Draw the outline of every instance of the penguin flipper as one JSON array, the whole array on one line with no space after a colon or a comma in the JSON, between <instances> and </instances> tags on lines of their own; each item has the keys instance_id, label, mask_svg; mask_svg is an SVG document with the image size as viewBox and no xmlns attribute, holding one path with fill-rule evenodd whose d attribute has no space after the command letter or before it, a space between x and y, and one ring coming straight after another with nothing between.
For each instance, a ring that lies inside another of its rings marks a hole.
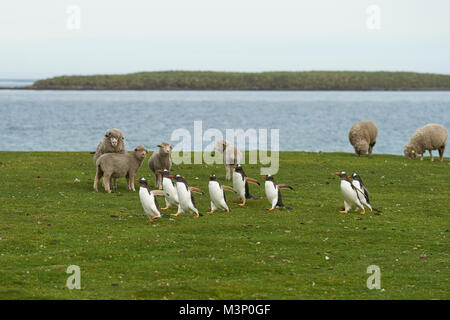
<instances>
[{"instance_id":1,"label":"penguin flipper","mask_svg":"<svg viewBox=\"0 0 450 320\"><path fill-rule=\"evenodd\" d=\"M151 193L155 196L165 196L169 194L162 190L152 190Z\"/></svg>"},{"instance_id":2,"label":"penguin flipper","mask_svg":"<svg viewBox=\"0 0 450 320\"><path fill-rule=\"evenodd\" d=\"M286 184L278 184L279 189L287 189L294 190L293 187L290 186Z\"/></svg>"},{"instance_id":3,"label":"penguin flipper","mask_svg":"<svg viewBox=\"0 0 450 320\"><path fill-rule=\"evenodd\" d=\"M204 192L200 189L195 187L191 187L189 188L191 192L200 193L198 194L204 195Z\"/></svg>"},{"instance_id":4,"label":"penguin flipper","mask_svg":"<svg viewBox=\"0 0 450 320\"><path fill-rule=\"evenodd\" d=\"M222 185L222 188L225 190L230 191L236 193L237 193L232 187L224 185Z\"/></svg>"},{"instance_id":5,"label":"penguin flipper","mask_svg":"<svg viewBox=\"0 0 450 320\"><path fill-rule=\"evenodd\" d=\"M260 183L255 179L249 177L245 177L245 181L255 184L258 184L256 185L260 186Z\"/></svg>"}]
</instances>

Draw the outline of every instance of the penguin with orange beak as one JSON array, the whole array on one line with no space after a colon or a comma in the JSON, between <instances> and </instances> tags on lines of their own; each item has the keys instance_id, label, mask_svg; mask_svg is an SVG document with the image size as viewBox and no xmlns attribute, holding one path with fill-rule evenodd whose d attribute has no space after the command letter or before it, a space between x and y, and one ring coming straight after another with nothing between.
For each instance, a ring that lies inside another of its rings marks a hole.
<instances>
[{"instance_id":1,"label":"penguin with orange beak","mask_svg":"<svg viewBox=\"0 0 450 320\"><path fill-rule=\"evenodd\" d=\"M177 216L181 213L184 212L188 213L191 212L195 214L195 219L202 215L196 207L193 192L202 194L203 196L204 192L197 188L189 186L186 180L179 174L174 176L176 182L176 186L178 197L179 203L181 210L171 216Z\"/></svg>"},{"instance_id":2,"label":"penguin with orange beak","mask_svg":"<svg viewBox=\"0 0 450 320\"><path fill-rule=\"evenodd\" d=\"M352 184L357 190L360 195L361 195L360 200L362 204L370 209L370 211L374 211L370 203L368 190L364 184L361 177L356 173L354 173L350 176L348 176L348 178L352 178Z\"/></svg>"},{"instance_id":3,"label":"penguin with orange beak","mask_svg":"<svg viewBox=\"0 0 450 320\"><path fill-rule=\"evenodd\" d=\"M151 223L156 219L163 217L169 217L166 215L162 215L160 212L158 203L156 199L156 195L165 196L164 191L160 190L151 190L147 183L146 179L142 177L141 179L134 179L139 182L140 186L139 193L140 200L145 213L149 218Z\"/></svg>"},{"instance_id":4,"label":"penguin with orange beak","mask_svg":"<svg viewBox=\"0 0 450 320\"><path fill-rule=\"evenodd\" d=\"M271 206L271 207L267 209L271 211L277 208L284 208L288 210L292 210L293 209L289 207L284 205L282 201L281 189L288 189L292 190L294 189L290 186L286 184L277 184L274 179L272 175L269 174L261 177L265 180L265 190L266 196Z\"/></svg>"},{"instance_id":5,"label":"penguin with orange beak","mask_svg":"<svg viewBox=\"0 0 450 320\"><path fill-rule=\"evenodd\" d=\"M238 205L243 206L245 205L247 199L259 199L256 197L251 195L249 191L249 187L248 182L256 184L260 187L260 183L257 180L247 177L241 165L238 164L233 166L234 171L233 172L233 189L238 195L240 199L244 202Z\"/></svg>"},{"instance_id":6,"label":"penguin with orange beak","mask_svg":"<svg viewBox=\"0 0 450 320\"><path fill-rule=\"evenodd\" d=\"M365 214L364 206L361 202L361 197L364 197L353 184L352 184L347 175L344 171L332 173L340 177L340 186L341 192L344 198L344 210L339 213L347 213L352 207L356 207L361 209L361 214Z\"/></svg>"},{"instance_id":7,"label":"penguin with orange beak","mask_svg":"<svg viewBox=\"0 0 450 320\"><path fill-rule=\"evenodd\" d=\"M162 210L166 210L172 206L176 206L178 208L176 212L181 212L181 209L179 204L178 195L176 188L176 184L172 180L173 176L171 176L169 170L165 169L155 171L162 175L162 187L165 192L165 199L166 207L160 209Z\"/></svg>"}]
</instances>

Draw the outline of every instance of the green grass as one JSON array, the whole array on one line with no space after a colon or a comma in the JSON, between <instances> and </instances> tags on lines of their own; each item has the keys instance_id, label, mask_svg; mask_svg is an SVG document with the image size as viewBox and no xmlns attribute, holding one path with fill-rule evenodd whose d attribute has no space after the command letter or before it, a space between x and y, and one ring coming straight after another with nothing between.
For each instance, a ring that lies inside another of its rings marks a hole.
<instances>
[{"instance_id":1,"label":"green grass","mask_svg":"<svg viewBox=\"0 0 450 320\"><path fill-rule=\"evenodd\" d=\"M225 171L222 165L177 165L174 171L183 174L190 184L206 191L206 196L196 195L197 206L205 215L197 220L190 213L171 219L160 219L151 224L143 214L137 193L126 191L124 179L119 180L119 194L93 193L92 188L95 169L92 163L92 155L87 152L0 152L0 253L0 299L450 299L449 248L450 161L447 157L443 163L417 160L409 161L399 156L375 155L370 159L342 153L327 153L281 152L280 171L275 177L278 182L291 184L296 189L283 191L284 202L295 209L290 211L267 212L267 199L249 201L246 207L240 208L233 194L227 193L232 210L229 214L218 211L213 215L205 214L210 208L207 187L208 175L213 171L223 183ZM343 205L338 178L331 173L338 170L355 171L362 176L372 195L371 201L383 214L338 214ZM366 288L367 267L374 264L381 268L381 290L370 290ZM81 267L81 290L66 289L67 267L74 264ZM258 165L245 165L247 175L260 179ZM137 174L154 180L145 163ZM250 185L254 194L264 196L264 188Z\"/></svg>"},{"instance_id":2,"label":"green grass","mask_svg":"<svg viewBox=\"0 0 450 320\"><path fill-rule=\"evenodd\" d=\"M106 89L123 90L419 90L423 89L432 90L450 90L450 75L417 73L411 72L391 72L333 71L281 72L262 72L258 73L195 71L162 71L160 72L143 72L128 74L94 75L88 76L78 75L57 77L36 81L31 88L36 89L84 90Z\"/></svg>"}]
</instances>

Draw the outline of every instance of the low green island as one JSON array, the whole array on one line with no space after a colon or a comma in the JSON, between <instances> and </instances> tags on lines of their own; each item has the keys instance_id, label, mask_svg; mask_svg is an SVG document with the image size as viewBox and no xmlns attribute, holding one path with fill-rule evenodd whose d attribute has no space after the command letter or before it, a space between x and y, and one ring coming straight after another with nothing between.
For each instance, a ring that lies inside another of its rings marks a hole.
<instances>
[{"instance_id":1,"label":"low green island","mask_svg":"<svg viewBox=\"0 0 450 320\"><path fill-rule=\"evenodd\" d=\"M191 213L149 223L140 204L138 193L126 190L124 178L119 180L117 193L93 192L92 188L95 171L90 152L0 152L0 254L0 299L450 299L449 238L450 199L449 158L439 161L408 160L401 156L375 154L370 158L341 153L280 152L280 172L275 176L276 182L290 184L295 190L283 190L283 202L294 209L269 212L263 186L250 185L251 192L262 199L248 201L246 206L241 208L235 194L226 193L232 211L209 214L208 176L216 172L220 183L232 185L225 181L225 168L221 165L176 165L172 172L182 174L190 184L205 191L205 195L195 195L197 206L204 216L197 219ZM339 187L339 179L331 173L341 170L360 173L371 194L371 204L382 212L342 214L343 202ZM81 290L66 288L67 268L72 265L80 266ZM368 290L366 283L370 275L367 270L373 264L380 268L381 289ZM262 182L259 165L245 165L246 173ZM145 161L137 176L154 180ZM159 198L160 207L164 207L164 200Z\"/></svg>"},{"instance_id":2,"label":"low green island","mask_svg":"<svg viewBox=\"0 0 450 320\"><path fill-rule=\"evenodd\" d=\"M27 89L55 90L450 90L450 75L407 72L369 72L335 71L280 72L267 72L253 73L231 72L185 71L163 71L159 72L143 72L127 74L95 75L84 76L82 75L62 76L37 81Z\"/></svg>"}]
</instances>

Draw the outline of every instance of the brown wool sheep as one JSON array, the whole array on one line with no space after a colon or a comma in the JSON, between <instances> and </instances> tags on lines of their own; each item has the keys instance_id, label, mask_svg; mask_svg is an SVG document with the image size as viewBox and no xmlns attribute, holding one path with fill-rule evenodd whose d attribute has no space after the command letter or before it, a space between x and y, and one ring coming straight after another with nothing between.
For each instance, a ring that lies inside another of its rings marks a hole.
<instances>
[{"instance_id":1,"label":"brown wool sheep","mask_svg":"<svg viewBox=\"0 0 450 320\"><path fill-rule=\"evenodd\" d=\"M444 153L446 145L448 134L447 130L441 125L437 124L428 124L424 126L417 129L409 141L405 146L404 150L404 154L410 159L416 158L419 153L421 156L420 160L423 160L425 151L429 150L431 162L433 159L432 150L439 150L440 161L443 161Z\"/></svg>"},{"instance_id":2,"label":"brown wool sheep","mask_svg":"<svg viewBox=\"0 0 450 320\"><path fill-rule=\"evenodd\" d=\"M376 125L373 121L369 120L364 120L366 121L361 121L357 123L350 129L349 136L349 140L355 150L355 153L359 156L364 155L368 152L372 156L372 150L376 143L376 141L378 130Z\"/></svg>"},{"instance_id":3,"label":"brown wool sheep","mask_svg":"<svg viewBox=\"0 0 450 320\"><path fill-rule=\"evenodd\" d=\"M93 159L95 164L100 156L106 153L114 153L125 154L126 152L124 141L124 137L122 133L119 129L111 129L107 130L103 139L98 145Z\"/></svg>"},{"instance_id":4,"label":"brown wool sheep","mask_svg":"<svg viewBox=\"0 0 450 320\"><path fill-rule=\"evenodd\" d=\"M155 187L161 189L162 189L162 181L163 177L162 174L156 170L162 170L166 169L170 172L172 163L171 158L171 152L173 147L167 142L164 142L158 145L159 150L154 151L148 162L148 165L151 171L155 172Z\"/></svg>"},{"instance_id":5,"label":"brown wool sheep","mask_svg":"<svg viewBox=\"0 0 450 320\"><path fill-rule=\"evenodd\" d=\"M95 191L98 191L98 182L103 177L105 191L111 194L111 178L116 179L122 177L126 177L128 190L135 191L134 182L134 178L136 173L139 169L148 152L144 146L140 145L135 148L133 153L120 154L116 153L108 153L99 157L96 164L96 174L93 187Z\"/></svg>"}]
</instances>

